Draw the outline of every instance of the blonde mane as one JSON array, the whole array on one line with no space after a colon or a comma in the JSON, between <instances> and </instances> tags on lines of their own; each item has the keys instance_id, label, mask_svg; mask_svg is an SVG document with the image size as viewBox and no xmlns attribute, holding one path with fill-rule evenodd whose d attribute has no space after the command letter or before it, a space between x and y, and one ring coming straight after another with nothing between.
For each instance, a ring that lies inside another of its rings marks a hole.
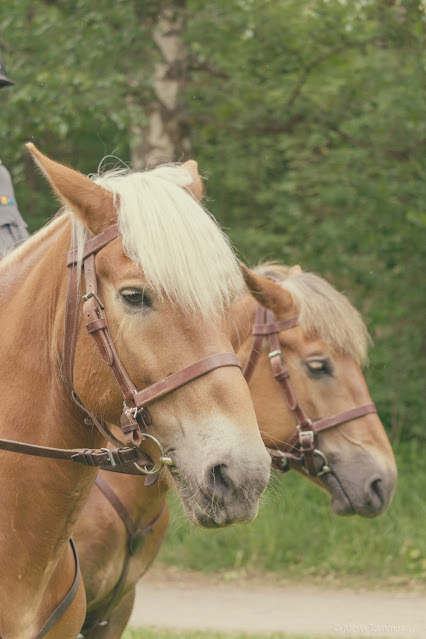
<instances>
[{"instance_id":1,"label":"blonde mane","mask_svg":"<svg viewBox=\"0 0 426 639\"><path fill-rule=\"evenodd\" d=\"M209 213L194 199L186 188L191 184L191 175L177 165L164 165L147 172L133 172L126 169L117 169L92 177L94 181L114 194L118 207L118 222L125 254L140 267L149 286L160 296L165 296L182 309L205 316L214 316L229 308L233 300L243 289L243 282L237 261L227 238ZM75 220L77 231L77 247L81 253L84 240L84 227Z\"/></svg>"},{"instance_id":2,"label":"blonde mane","mask_svg":"<svg viewBox=\"0 0 426 639\"><path fill-rule=\"evenodd\" d=\"M291 293L295 304L298 309L300 325L308 336L319 338L337 351L345 353L353 358L361 365L366 364L368 348L371 339L361 316L344 295L340 293L324 279L312 273L306 272L300 272L290 267L273 263L264 263L252 270L264 276L270 276L278 281L282 287Z\"/></svg>"}]
</instances>

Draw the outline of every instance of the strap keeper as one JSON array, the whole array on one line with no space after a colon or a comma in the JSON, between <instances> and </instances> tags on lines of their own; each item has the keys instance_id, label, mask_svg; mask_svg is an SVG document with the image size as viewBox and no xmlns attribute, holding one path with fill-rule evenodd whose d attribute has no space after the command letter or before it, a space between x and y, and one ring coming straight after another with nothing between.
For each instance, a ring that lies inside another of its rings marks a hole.
<instances>
[{"instance_id":1,"label":"strap keeper","mask_svg":"<svg viewBox=\"0 0 426 639\"><path fill-rule=\"evenodd\" d=\"M91 456L92 450L90 449L83 449L71 455L71 460L75 462L83 464L87 466L96 466L92 457Z\"/></svg>"},{"instance_id":2,"label":"strap keeper","mask_svg":"<svg viewBox=\"0 0 426 639\"><path fill-rule=\"evenodd\" d=\"M107 324L106 319L100 318L101 319L94 320L86 325L86 328L89 334L92 334L100 330L107 328Z\"/></svg>"},{"instance_id":3,"label":"strap keeper","mask_svg":"<svg viewBox=\"0 0 426 639\"><path fill-rule=\"evenodd\" d=\"M283 369L283 370L276 374L274 374L275 379L280 382L290 377L290 373L289 373L288 369Z\"/></svg>"}]
</instances>

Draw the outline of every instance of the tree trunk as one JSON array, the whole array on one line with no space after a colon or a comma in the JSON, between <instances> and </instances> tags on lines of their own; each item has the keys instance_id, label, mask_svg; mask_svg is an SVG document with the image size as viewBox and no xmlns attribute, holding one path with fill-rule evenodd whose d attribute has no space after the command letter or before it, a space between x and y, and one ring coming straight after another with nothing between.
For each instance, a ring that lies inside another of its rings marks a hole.
<instances>
[{"instance_id":1,"label":"tree trunk","mask_svg":"<svg viewBox=\"0 0 426 639\"><path fill-rule=\"evenodd\" d=\"M160 12L153 30L153 40L162 57L154 66L153 98L151 104L145 107L146 125L134 124L132 128L131 159L134 170L141 170L152 167L160 163L185 160L190 153L190 143L188 127L181 98L186 78L186 55L185 48L180 38L185 26L185 2L179 1ZM131 98L130 103L131 113L137 107Z\"/></svg>"}]
</instances>

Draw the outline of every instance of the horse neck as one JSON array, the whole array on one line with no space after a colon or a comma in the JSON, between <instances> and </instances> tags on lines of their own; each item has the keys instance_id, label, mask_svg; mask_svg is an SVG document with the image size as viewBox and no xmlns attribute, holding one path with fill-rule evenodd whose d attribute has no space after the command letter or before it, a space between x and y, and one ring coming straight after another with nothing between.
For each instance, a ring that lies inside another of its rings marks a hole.
<instances>
[{"instance_id":1,"label":"horse neck","mask_svg":"<svg viewBox=\"0 0 426 639\"><path fill-rule=\"evenodd\" d=\"M65 218L39 242L31 238L28 246L17 260L9 259L1 268L2 272L0 290L0 328L2 336L0 347L0 361L3 372L0 376L0 396L3 400L0 415L0 437L56 447L97 447L104 443L98 434L90 431L81 422L69 395L60 379L59 369L62 362L61 346L63 334L65 300L67 281L66 255L70 240L70 222ZM58 560L63 554L76 521L95 479L96 471L64 461L55 461L0 451L0 482L5 488L0 495L0 573L11 578L1 582L0 590L14 584L21 584L16 596L29 599L48 582ZM22 586L22 574L25 574L25 595Z\"/></svg>"}]
</instances>

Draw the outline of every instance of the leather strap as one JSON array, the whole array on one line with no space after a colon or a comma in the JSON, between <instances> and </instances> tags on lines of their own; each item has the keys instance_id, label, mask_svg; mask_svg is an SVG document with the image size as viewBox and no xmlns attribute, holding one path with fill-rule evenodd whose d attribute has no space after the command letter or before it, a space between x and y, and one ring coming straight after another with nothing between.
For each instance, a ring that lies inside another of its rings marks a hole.
<instances>
[{"instance_id":1,"label":"leather strap","mask_svg":"<svg viewBox=\"0 0 426 639\"><path fill-rule=\"evenodd\" d=\"M299 322L298 316L293 317L288 319L276 321L271 311L267 311L269 316L267 319L271 322L264 324L256 324L253 328L253 335L257 336L258 335L266 336L278 333L285 330L298 326Z\"/></svg>"},{"instance_id":2,"label":"leather strap","mask_svg":"<svg viewBox=\"0 0 426 639\"><path fill-rule=\"evenodd\" d=\"M98 475L95 482L97 487L105 496L114 508L121 519L127 531L128 537L132 537L136 531L136 527L132 519L128 513L127 510L117 495L108 483L108 482L104 480L102 476Z\"/></svg>"},{"instance_id":3,"label":"leather strap","mask_svg":"<svg viewBox=\"0 0 426 639\"><path fill-rule=\"evenodd\" d=\"M146 527L142 528L138 527L132 519L124 505L111 487L99 474L95 482L97 486L108 500L114 508L125 526L127 533L127 551L120 576L114 589L110 600L102 614L96 613L95 618L91 618L90 613L86 618L82 631L88 630L98 626L106 626L109 622L109 617L123 592L129 569L131 556L137 551L143 541L152 531L157 522L160 520L166 508L166 502L159 513Z\"/></svg>"},{"instance_id":4,"label":"leather strap","mask_svg":"<svg viewBox=\"0 0 426 639\"><path fill-rule=\"evenodd\" d=\"M39 457L72 461L88 466L100 468L108 468L112 466L132 463L137 462L141 455L140 451L136 448L132 447L126 447L111 449L90 449L84 448L68 449L64 449L35 445L12 440L0 439L0 449L7 451Z\"/></svg>"},{"instance_id":5,"label":"leather strap","mask_svg":"<svg viewBox=\"0 0 426 639\"><path fill-rule=\"evenodd\" d=\"M78 591L80 583L81 576L78 557L74 542L71 537L69 541L72 549L75 565L75 574L72 586L61 602L50 616L34 639L43 639L65 613L71 605Z\"/></svg>"},{"instance_id":6,"label":"leather strap","mask_svg":"<svg viewBox=\"0 0 426 639\"><path fill-rule=\"evenodd\" d=\"M114 224L103 232L87 240L84 247L82 258L84 260L90 255L96 253L115 239L120 236L118 225ZM73 249L68 252L67 257L67 265L77 264L77 249Z\"/></svg>"},{"instance_id":7,"label":"leather strap","mask_svg":"<svg viewBox=\"0 0 426 639\"><path fill-rule=\"evenodd\" d=\"M364 416L368 414L373 414L378 412L373 402L368 404L362 405L334 415L329 417L314 421L311 424L311 428L314 433L317 433L330 428ZM284 446L284 451L292 451L297 444L298 440L298 433L295 432Z\"/></svg>"},{"instance_id":8,"label":"leather strap","mask_svg":"<svg viewBox=\"0 0 426 639\"><path fill-rule=\"evenodd\" d=\"M196 379L220 367L235 366L241 369L241 365L237 357L234 353L221 353L206 357L175 373L137 393L133 397L133 401L136 407L140 408L187 384L188 382Z\"/></svg>"},{"instance_id":9,"label":"leather strap","mask_svg":"<svg viewBox=\"0 0 426 639\"><path fill-rule=\"evenodd\" d=\"M253 328L253 337L251 349L247 362L243 370L244 377L248 383L250 382L256 366L262 351L262 348L264 337L263 333L255 333ZM259 303L256 308L255 323L255 327L265 323L266 313L266 309L262 306Z\"/></svg>"}]
</instances>

